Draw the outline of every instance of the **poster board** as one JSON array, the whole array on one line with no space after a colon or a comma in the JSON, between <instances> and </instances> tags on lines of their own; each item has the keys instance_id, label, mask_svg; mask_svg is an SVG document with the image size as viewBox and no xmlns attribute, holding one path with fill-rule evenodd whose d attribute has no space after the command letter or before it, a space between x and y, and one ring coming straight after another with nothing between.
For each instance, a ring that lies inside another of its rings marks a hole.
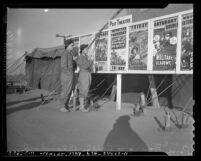
<instances>
[{"instance_id":1,"label":"poster board","mask_svg":"<svg viewBox=\"0 0 201 161\"><path fill-rule=\"evenodd\" d=\"M166 15L135 23L131 23L132 17L131 15L109 21L109 28L101 32L100 38L97 39L90 48L88 57L94 61L98 69L97 73L101 73L144 74L193 74L193 9ZM94 33L79 35L79 47L83 44L90 44L90 43L98 32ZM183 62L187 61L187 63Z\"/></svg>"}]
</instances>

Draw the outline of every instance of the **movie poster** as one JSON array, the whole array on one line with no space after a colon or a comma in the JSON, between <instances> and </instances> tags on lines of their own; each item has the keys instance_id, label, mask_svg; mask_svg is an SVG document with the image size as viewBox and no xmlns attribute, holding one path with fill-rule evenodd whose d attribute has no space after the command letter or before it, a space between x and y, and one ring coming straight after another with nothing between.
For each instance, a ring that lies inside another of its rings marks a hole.
<instances>
[{"instance_id":1,"label":"movie poster","mask_svg":"<svg viewBox=\"0 0 201 161\"><path fill-rule=\"evenodd\" d=\"M111 49L110 66L110 70L113 71L125 71L126 65L126 61L127 57L126 56L127 52L126 45L126 27L121 27L123 28L119 28L111 30Z\"/></svg>"},{"instance_id":2,"label":"movie poster","mask_svg":"<svg viewBox=\"0 0 201 161\"><path fill-rule=\"evenodd\" d=\"M193 69L193 13L187 13L189 14L182 15L182 25L181 46L181 70L184 71L188 71Z\"/></svg>"},{"instance_id":3,"label":"movie poster","mask_svg":"<svg viewBox=\"0 0 201 161\"><path fill-rule=\"evenodd\" d=\"M178 22L178 18L176 15L175 17L171 17L154 21L153 43L154 47L153 52L153 70L175 70L176 68L176 58L177 40L177 36Z\"/></svg>"},{"instance_id":4,"label":"movie poster","mask_svg":"<svg viewBox=\"0 0 201 161\"><path fill-rule=\"evenodd\" d=\"M88 45L93 41L94 37L94 35L92 34L88 34L90 35L85 35L80 37L80 46L83 44L88 44ZM94 60L95 54L94 45L93 43L89 49L88 50L88 54L87 52L88 59L93 60Z\"/></svg>"},{"instance_id":5,"label":"movie poster","mask_svg":"<svg viewBox=\"0 0 201 161\"><path fill-rule=\"evenodd\" d=\"M108 53L108 31L103 31L105 32L101 32L98 38L96 39L95 44L95 59L96 67L98 71L107 71L107 67Z\"/></svg>"},{"instance_id":6,"label":"movie poster","mask_svg":"<svg viewBox=\"0 0 201 161\"><path fill-rule=\"evenodd\" d=\"M148 44L148 22L143 23L130 26L129 29L129 49L128 66L128 70L146 70L147 68L147 62Z\"/></svg>"}]
</instances>

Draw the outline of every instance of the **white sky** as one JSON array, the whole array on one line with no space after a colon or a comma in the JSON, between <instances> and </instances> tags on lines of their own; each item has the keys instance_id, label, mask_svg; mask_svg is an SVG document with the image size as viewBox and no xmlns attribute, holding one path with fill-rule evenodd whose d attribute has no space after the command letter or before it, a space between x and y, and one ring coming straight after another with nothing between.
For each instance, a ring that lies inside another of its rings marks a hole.
<instances>
[{"instance_id":1,"label":"white sky","mask_svg":"<svg viewBox=\"0 0 201 161\"><path fill-rule=\"evenodd\" d=\"M22 55L26 51L31 51L35 48L39 47L41 48L54 47L59 45L63 42L60 38L56 38L56 33L60 34L65 35L71 34L75 36L77 35L84 34L97 31L105 24L118 9L49 9L48 12L44 12L44 9L9 9L8 13L7 30L12 36L12 42L10 39L11 46L10 46L13 51L18 50ZM125 16L125 10L124 10L118 17ZM12 53L16 55L16 52Z\"/></svg>"},{"instance_id":2,"label":"white sky","mask_svg":"<svg viewBox=\"0 0 201 161\"><path fill-rule=\"evenodd\" d=\"M105 23L109 20L118 9L48 9L48 12L43 9L14 9L8 8L7 17L7 63L12 63L27 51L30 52L36 48L44 48L53 47L57 46L62 45L63 41L62 38L56 38L56 34L66 35L70 34L74 36L95 32L101 29ZM126 15L126 10L124 10L116 17L121 17Z\"/></svg>"}]
</instances>

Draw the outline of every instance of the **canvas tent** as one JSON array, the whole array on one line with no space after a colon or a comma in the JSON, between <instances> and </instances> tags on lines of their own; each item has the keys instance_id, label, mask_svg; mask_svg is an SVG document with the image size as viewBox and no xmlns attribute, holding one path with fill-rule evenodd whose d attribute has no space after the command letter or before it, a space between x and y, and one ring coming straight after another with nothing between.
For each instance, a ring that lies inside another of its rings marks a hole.
<instances>
[{"instance_id":1,"label":"canvas tent","mask_svg":"<svg viewBox=\"0 0 201 161\"><path fill-rule=\"evenodd\" d=\"M25 69L26 73L26 78L29 86L33 88L45 89L46 90L51 91L55 90L55 92L60 92L61 88L60 83L60 59L61 55L64 50L64 46L57 46L59 47L47 48L37 48L32 52L26 55L25 60L26 58L26 65ZM73 52L78 52L77 48L73 48Z\"/></svg>"}]
</instances>

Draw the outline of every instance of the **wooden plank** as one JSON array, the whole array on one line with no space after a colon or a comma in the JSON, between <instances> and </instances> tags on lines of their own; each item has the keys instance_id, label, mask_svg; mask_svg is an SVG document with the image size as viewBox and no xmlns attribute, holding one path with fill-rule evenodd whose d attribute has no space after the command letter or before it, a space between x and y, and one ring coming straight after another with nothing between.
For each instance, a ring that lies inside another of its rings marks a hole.
<instances>
[{"instance_id":1,"label":"wooden plank","mask_svg":"<svg viewBox=\"0 0 201 161\"><path fill-rule=\"evenodd\" d=\"M112 88L112 91L110 95L110 99L111 101L115 101L116 94L117 92L117 87L115 83Z\"/></svg>"}]
</instances>

